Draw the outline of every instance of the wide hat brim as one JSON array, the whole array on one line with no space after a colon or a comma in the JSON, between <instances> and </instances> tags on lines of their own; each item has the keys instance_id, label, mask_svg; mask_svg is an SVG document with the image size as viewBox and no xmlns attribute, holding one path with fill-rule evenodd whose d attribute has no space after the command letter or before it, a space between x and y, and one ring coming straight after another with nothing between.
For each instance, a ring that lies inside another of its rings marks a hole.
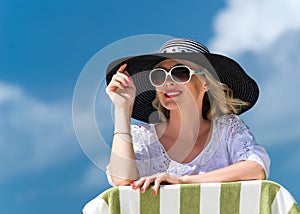
<instances>
[{"instance_id":1,"label":"wide hat brim","mask_svg":"<svg viewBox=\"0 0 300 214\"><path fill-rule=\"evenodd\" d=\"M160 121L159 115L156 109L153 107L152 102L155 98L156 94L155 87L152 86L149 80L149 74L156 64L166 59L182 59L191 61L205 68L219 81L226 84L233 92L233 97L249 103L249 105L243 108L238 114L241 114L253 107L257 100L259 95L259 91L257 83L249 76L239 64L232 59L222 55L207 53L159 53L155 54L143 55L123 58L114 61L108 65L106 79L108 85L114 74L118 71L119 67L125 63L127 64L126 69L132 78L136 87L136 96L133 108L132 118L148 123L155 123Z\"/></svg>"}]
</instances>

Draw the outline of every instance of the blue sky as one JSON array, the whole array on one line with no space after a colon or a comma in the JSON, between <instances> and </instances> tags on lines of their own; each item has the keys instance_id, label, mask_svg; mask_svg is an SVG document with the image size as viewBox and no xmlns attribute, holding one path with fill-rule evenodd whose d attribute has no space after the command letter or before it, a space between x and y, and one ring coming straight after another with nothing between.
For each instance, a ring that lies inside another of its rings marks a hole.
<instances>
[{"instance_id":1,"label":"blue sky","mask_svg":"<svg viewBox=\"0 0 300 214\"><path fill-rule=\"evenodd\" d=\"M79 213L84 204L108 187L104 172L96 167L83 152L75 134L72 122L72 99L76 82L84 67L93 56L108 45L126 37L143 34L161 34L177 37L187 37L196 39L207 45L212 52L222 53L236 59L258 82L261 92L257 105L242 117L251 128L259 143L267 148L272 160L270 179L280 183L290 191L298 202L300 201L300 186L298 182L300 175L300 141L299 85L300 74L298 70L300 66L300 18L297 10L300 6L298 0L289 0L285 1L273 0L241 2L237 0L217 0L209 2L194 0L185 5L180 1L160 1L156 0L145 2L135 0L129 1L90 1L83 3L71 1L53 1L49 2L16 0L0 0L0 181L0 200L1 210L5 213ZM106 130L113 125L107 123ZM99 71L99 75L104 75L104 71Z\"/></svg>"}]
</instances>

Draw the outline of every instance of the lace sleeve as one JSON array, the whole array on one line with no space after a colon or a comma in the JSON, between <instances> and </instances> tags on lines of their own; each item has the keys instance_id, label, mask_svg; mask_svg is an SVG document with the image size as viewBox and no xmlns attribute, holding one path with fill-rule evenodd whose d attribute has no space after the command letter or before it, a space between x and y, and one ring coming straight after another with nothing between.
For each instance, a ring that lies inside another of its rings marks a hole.
<instances>
[{"instance_id":1,"label":"lace sleeve","mask_svg":"<svg viewBox=\"0 0 300 214\"><path fill-rule=\"evenodd\" d=\"M240 161L247 160L255 161L261 165L265 169L266 179L269 175L270 165L270 159L265 149L257 144L255 139L253 135L250 130L238 116L234 115L230 115L228 122L228 133L227 131L228 137L227 146L228 150L232 163L236 163Z\"/></svg>"}]
</instances>

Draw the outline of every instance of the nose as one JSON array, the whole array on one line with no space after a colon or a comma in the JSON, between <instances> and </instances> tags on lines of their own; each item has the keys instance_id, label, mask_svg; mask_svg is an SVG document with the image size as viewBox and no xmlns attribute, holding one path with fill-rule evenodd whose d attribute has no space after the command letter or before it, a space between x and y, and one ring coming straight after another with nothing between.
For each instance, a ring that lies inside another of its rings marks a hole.
<instances>
[{"instance_id":1,"label":"nose","mask_svg":"<svg viewBox=\"0 0 300 214\"><path fill-rule=\"evenodd\" d=\"M168 75L166 79L165 86L172 85L176 84L175 83L169 75Z\"/></svg>"}]
</instances>

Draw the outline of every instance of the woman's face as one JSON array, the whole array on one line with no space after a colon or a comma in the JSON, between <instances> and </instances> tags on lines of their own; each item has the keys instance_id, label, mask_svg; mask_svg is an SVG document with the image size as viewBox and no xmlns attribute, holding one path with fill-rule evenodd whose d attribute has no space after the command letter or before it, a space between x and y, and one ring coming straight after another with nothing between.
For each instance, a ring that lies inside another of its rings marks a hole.
<instances>
[{"instance_id":1,"label":"woman's face","mask_svg":"<svg viewBox=\"0 0 300 214\"><path fill-rule=\"evenodd\" d=\"M161 87L156 87L157 95L161 103L166 109L170 110L178 108L178 106L185 106L187 107L200 101L202 102L205 91L207 91L204 86L205 82L204 78L199 75L192 75L192 76L189 82L183 84L179 84L175 82L168 76L164 85L160 86ZM185 65L194 70L199 70L200 66L192 62L185 60L180 60L168 59L161 62L154 67L157 68L163 68L168 72L173 67L177 65Z\"/></svg>"}]
</instances>

